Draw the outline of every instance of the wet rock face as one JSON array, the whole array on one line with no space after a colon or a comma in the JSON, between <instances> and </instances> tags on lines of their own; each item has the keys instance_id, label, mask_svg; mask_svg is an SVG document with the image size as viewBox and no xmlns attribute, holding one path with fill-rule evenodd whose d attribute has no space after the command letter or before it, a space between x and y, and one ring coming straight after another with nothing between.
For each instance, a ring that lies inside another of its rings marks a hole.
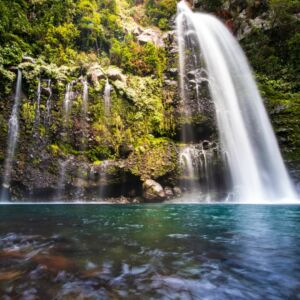
<instances>
[{"instance_id":1,"label":"wet rock face","mask_svg":"<svg viewBox=\"0 0 300 300\"><path fill-rule=\"evenodd\" d=\"M151 201L162 201L166 198L166 194L165 191L161 185L155 181L150 179L147 179L143 184L143 196L146 200Z\"/></svg>"}]
</instances>

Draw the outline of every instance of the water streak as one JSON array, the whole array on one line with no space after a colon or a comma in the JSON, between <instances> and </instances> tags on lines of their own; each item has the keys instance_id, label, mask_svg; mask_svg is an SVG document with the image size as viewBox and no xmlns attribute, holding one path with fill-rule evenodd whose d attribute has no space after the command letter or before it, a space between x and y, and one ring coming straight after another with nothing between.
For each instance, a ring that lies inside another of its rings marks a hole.
<instances>
[{"instance_id":1,"label":"water streak","mask_svg":"<svg viewBox=\"0 0 300 300\"><path fill-rule=\"evenodd\" d=\"M38 125L40 121L40 112L41 96L41 91L42 89L41 80L39 77L38 82L37 94L36 111L36 125Z\"/></svg>"},{"instance_id":2,"label":"water streak","mask_svg":"<svg viewBox=\"0 0 300 300\"><path fill-rule=\"evenodd\" d=\"M106 116L110 116L111 110L111 90L112 88L110 84L108 79L107 78L106 84L104 90L104 100L105 110L105 114Z\"/></svg>"},{"instance_id":3,"label":"water streak","mask_svg":"<svg viewBox=\"0 0 300 300\"><path fill-rule=\"evenodd\" d=\"M11 115L9 121L8 137L6 157L4 166L4 170L2 186L1 197L1 201L6 201L8 196L7 192L10 187L12 169L13 167L13 162L14 158L19 135L19 109L21 100L22 80L22 74L20 70L18 70L16 88L14 104Z\"/></svg>"},{"instance_id":4,"label":"water streak","mask_svg":"<svg viewBox=\"0 0 300 300\"><path fill-rule=\"evenodd\" d=\"M189 103L188 95L186 91L187 71L187 59L190 66L193 65L189 56L197 51L198 61L194 65L194 72L201 66L206 68L208 77L210 94L214 103L220 138L223 150L226 154L233 184L233 190L236 196L236 200L256 202L267 200L280 201L286 199L296 199L296 195L286 169L272 128L246 58L240 46L226 27L216 18L210 15L192 12L184 0L178 4L177 28L180 57L179 61L180 69L180 77L181 95L184 102ZM188 39L193 35L192 42Z\"/></svg>"},{"instance_id":5,"label":"water streak","mask_svg":"<svg viewBox=\"0 0 300 300\"><path fill-rule=\"evenodd\" d=\"M73 86L74 82L72 82L67 84L66 89L64 100L64 121L65 121L67 125L68 123L71 111L73 98Z\"/></svg>"},{"instance_id":6,"label":"water streak","mask_svg":"<svg viewBox=\"0 0 300 300\"><path fill-rule=\"evenodd\" d=\"M83 116L85 119L88 111L88 98L89 96L88 91L89 93L88 88L89 88L87 80L84 80L83 83L83 91L82 100L83 98L82 105L82 110Z\"/></svg>"},{"instance_id":7,"label":"water streak","mask_svg":"<svg viewBox=\"0 0 300 300\"><path fill-rule=\"evenodd\" d=\"M45 120L45 124L50 125L51 121L51 117L52 99L52 92L51 83L51 79L48 79L47 82L47 87L45 89L48 93L48 97L46 103L46 111Z\"/></svg>"},{"instance_id":8,"label":"water streak","mask_svg":"<svg viewBox=\"0 0 300 300\"><path fill-rule=\"evenodd\" d=\"M69 162L68 158L67 160L61 160L59 163L60 170L59 173L58 191L57 199L60 201L63 200L64 196L66 181L66 175L67 169Z\"/></svg>"},{"instance_id":9,"label":"water streak","mask_svg":"<svg viewBox=\"0 0 300 300\"><path fill-rule=\"evenodd\" d=\"M63 115L64 125L65 127L63 136L64 142L68 142L69 140L69 127L68 129L69 123L70 115L72 107L72 103L74 95L73 94L73 88L74 82L72 81L72 82L67 84L66 89L63 106ZM65 190L66 180L67 167L69 163L69 159L64 159L59 162L60 171L59 173L58 190L58 194L57 196L60 201L63 198Z\"/></svg>"},{"instance_id":10,"label":"water streak","mask_svg":"<svg viewBox=\"0 0 300 300\"><path fill-rule=\"evenodd\" d=\"M205 199L206 201L210 201L213 199L212 195L216 192L216 188L215 179L216 176L214 168L214 161L218 160L218 149L213 148L212 145L204 146L204 144L209 144L206 140L204 143L200 144L185 145L180 151L180 163L182 170L182 179L185 181L182 184L183 188L188 188L190 192L197 190L202 194L201 199Z\"/></svg>"}]
</instances>

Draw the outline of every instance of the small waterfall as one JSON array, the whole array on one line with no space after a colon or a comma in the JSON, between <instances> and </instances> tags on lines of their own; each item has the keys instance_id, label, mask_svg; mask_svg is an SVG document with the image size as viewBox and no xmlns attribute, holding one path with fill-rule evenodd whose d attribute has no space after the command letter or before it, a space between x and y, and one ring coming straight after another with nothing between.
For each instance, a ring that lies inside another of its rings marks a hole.
<instances>
[{"instance_id":1,"label":"small waterfall","mask_svg":"<svg viewBox=\"0 0 300 300\"><path fill-rule=\"evenodd\" d=\"M51 123L51 117L52 99L52 92L51 83L51 79L48 79L47 82L47 87L45 89L48 93L48 97L46 103L46 111L45 118L44 122L49 126Z\"/></svg>"},{"instance_id":2,"label":"small waterfall","mask_svg":"<svg viewBox=\"0 0 300 300\"><path fill-rule=\"evenodd\" d=\"M89 88L87 80L84 80L83 83L83 87L82 104L82 111L83 117L85 120L88 110L88 95L89 97L88 91L89 93L88 88Z\"/></svg>"},{"instance_id":3,"label":"small waterfall","mask_svg":"<svg viewBox=\"0 0 300 300\"><path fill-rule=\"evenodd\" d=\"M88 126L87 121L88 105L89 91L89 87L88 83L86 79L85 78L82 82L83 87L82 98L81 119L81 126L82 134L81 138L80 149L83 155L84 155L84 153L87 148L87 144ZM80 182L80 180L87 171L86 166L83 166L85 165L81 163L78 167L77 176L77 182ZM84 188L79 185L78 186L75 191L76 197L76 198L81 199L84 195ZM83 177L86 178L86 176Z\"/></svg>"},{"instance_id":4,"label":"small waterfall","mask_svg":"<svg viewBox=\"0 0 300 300\"><path fill-rule=\"evenodd\" d=\"M63 200L65 190L66 180L66 173L67 167L69 163L69 162L68 158L67 160L63 160L59 161L60 170L59 175L58 189L57 200L61 201L62 200Z\"/></svg>"},{"instance_id":5,"label":"small waterfall","mask_svg":"<svg viewBox=\"0 0 300 300\"><path fill-rule=\"evenodd\" d=\"M9 121L7 149L6 157L4 166L4 170L1 195L1 201L7 200L8 196L8 190L10 186L11 180L11 174L13 166L13 162L19 135L19 109L21 100L22 80L22 74L20 70L18 70L16 88L15 95L14 104L11 115Z\"/></svg>"},{"instance_id":6,"label":"small waterfall","mask_svg":"<svg viewBox=\"0 0 300 300\"><path fill-rule=\"evenodd\" d=\"M194 167L194 160L195 156L194 149L190 146L185 146L180 152L180 163L182 167L184 177L185 177L191 180L195 180L197 177L197 173L195 168Z\"/></svg>"},{"instance_id":7,"label":"small waterfall","mask_svg":"<svg viewBox=\"0 0 300 300\"><path fill-rule=\"evenodd\" d=\"M100 199L103 199L105 196L106 191L107 191L106 187L107 183L107 176L108 168L110 165L110 161L106 160L108 161L104 161L101 163L100 172L100 180L99 195Z\"/></svg>"},{"instance_id":8,"label":"small waterfall","mask_svg":"<svg viewBox=\"0 0 300 300\"><path fill-rule=\"evenodd\" d=\"M104 98L105 112L105 116L110 116L111 108L111 92L112 88L110 84L108 79L107 79L104 90Z\"/></svg>"},{"instance_id":9,"label":"small waterfall","mask_svg":"<svg viewBox=\"0 0 300 300\"><path fill-rule=\"evenodd\" d=\"M68 123L71 111L72 106L73 94L73 86L74 82L72 82L67 84L66 89L64 100L64 120L67 125Z\"/></svg>"},{"instance_id":10,"label":"small waterfall","mask_svg":"<svg viewBox=\"0 0 300 300\"><path fill-rule=\"evenodd\" d=\"M63 107L63 113L64 129L64 133L63 138L66 143L69 139L69 130L68 128L69 124L69 120L72 107L73 95L73 88L74 82L72 81L73 82L67 84L64 98ZM58 194L57 196L60 201L63 198L65 189L66 173L68 164L70 160L68 159L63 160L59 161L60 173L58 184Z\"/></svg>"},{"instance_id":11,"label":"small waterfall","mask_svg":"<svg viewBox=\"0 0 300 300\"><path fill-rule=\"evenodd\" d=\"M212 196L216 191L215 176L216 178L215 169L215 163L218 159L218 149L214 148L212 144L207 141L202 142L204 143L199 144L185 145L180 151L180 163L182 171L182 178L184 182L182 184L183 188L187 188L190 192L197 191L201 193L201 199L208 201L212 200Z\"/></svg>"},{"instance_id":12,"label":"small waterfall","mask_svg":"<svg viewBox=\"0 0 300 300\"><path fill-rule=\"evenodd\" d=\"M38 82L37 94L36 109L36 122L35 120L37 127L40 121L40 112L41 96L41 91L42 89L41 80L39 77Z\"/></svg>"},{"instance_id":13,"label":"small waterfall","mask_svg":"<svg viewBox=\"0 0 300 300\"><path fill-rule=\"evenodd\" d=\"M209 91L215 107L215 111L222 149L226 154L233 185L233 190L236 200L247 202L278 201L296 199L296 195L286 169L272 128L246 58L240 46L226 27L217 19L213 16L201 13L193 13L184 0L178 4L177 28L179 48L180 81L181 95L186 107L191 101L187 88L188 78L188 67L193 68L192 72L204 74L203 67L206 71ZM196 98L196 102L202 100Z\"/></svg>"}]
</instances>

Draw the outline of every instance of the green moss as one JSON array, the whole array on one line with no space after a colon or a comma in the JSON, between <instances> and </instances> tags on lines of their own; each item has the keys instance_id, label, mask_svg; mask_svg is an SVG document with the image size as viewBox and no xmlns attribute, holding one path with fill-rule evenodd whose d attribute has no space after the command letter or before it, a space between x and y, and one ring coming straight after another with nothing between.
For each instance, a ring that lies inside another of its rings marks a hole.
<instances>
[{"instance_id":1,"label":"green moss","mask_svg":"<svg viewBox=\"0 0 300 300\"><path fill-rule=\"evenodd\" d=\"M35 104L32 104L26 101L26 102L23 103L21 109L21 114L22 118L24 121L27 128L31 128L33 125L35 118L35 108L36 110Z\"/></svg>"},{"instance_id":2,"label":"green moss","mask_svg":"<svg viewBox=\"0 0 300 300\"><path fill-rule=\"evenodd\" d=\"M111 62L121 67L128 72L136 75L145 76L152 74L155 74L161 78L162 74L166 67L166 54L164 49L157 47L151 43L147 43L144 45L139 44L132 36L128 35L124 41L120 42L116 39L112 40L112 45L110 51Z\"/></svg>"},{"instance_id":3,"label":"green moss","mask_svg":"<svg viewBox=\"0 0 300 300\"><path fill-rule=\"evenodd\" d=\"M113 158L113 155L111 149L108 147L110 146L98 144L91 147L86 153L87 158L94 164L98 164L103 160L105 160Z\"/></svg>"},{"instance_id":4,"label":"green moss","mask_svg":"<svg viewBox=\"0 0 300 300\"><path fill-rule=\"evenodd\" d=\"M291 91L291 87L288 83L278 80L271 80L264 76L258 76L260 88L265 99L268 110L270 113L272 123L277 136L285 159L294 163L300 166L300 131L299 127L300 111L300 94L287 91Z\"/></svg>"},{"instance_id":5,"label":"green moss","mask_svg":"<svg viewBox=\"0 0 300 300\"><path fill-rule=\"evenodd\" d=\"M53 156L55 157L59 156L60 152L60 149L58 145L56 144L51 144L49 147L50 150Z\"/></svg>"},{"instance_id":6,"label":"green moss","mask_svg":"<svg viewBox=\"0 0 300 300\"><path fill-rule=\"evenodd\" d=\"M172 16L176 14L176 9L177 1L175 0L148 0L146 4L146 13L150 19L152 23L158 26L162 29L167 31L170 27L169 26L169 20L170 20Z\"/></svg>"},{"instance_id":7,"label":"green moss","mask_svg":"<svg viewBox=\"0 0 300 300\"><path fill-rule=\"evenodd\" d=\"M145 143L141 144L135 148L135 150L130 156L128 160L128 168L131 173L137 176L140 176L143 181L149 178L156 179L165 175L172 172L176 171L178 164L178 158L176 148L174 144L170 140L164 139L157 139L151 138Z\"/></svg>"}]
</instances>

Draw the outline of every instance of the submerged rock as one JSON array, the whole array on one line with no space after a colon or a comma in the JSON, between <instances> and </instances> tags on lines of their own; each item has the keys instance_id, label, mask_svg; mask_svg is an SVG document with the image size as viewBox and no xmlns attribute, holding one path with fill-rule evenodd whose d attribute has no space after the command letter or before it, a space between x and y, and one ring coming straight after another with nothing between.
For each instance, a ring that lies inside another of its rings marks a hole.
<instances>
[{"instance_id":1,"label":"submerged rock","mask_svg":"<svg viewBox=\"0 0 300 300\"><path fill-rule=\"evenodd\" d=\"M164 190L166 197L166 198L170 199L170 198L174 197L174 193L172 188L170 187L165 187Z\"/></svg>"},{"instance_id":2,"label":"submerged rock","mask_svg":"<svg viewBox=\"0 0 300 300\"><path fill-rule=\"evenodd\" d=\"M162 186L154 180L148 179L143 184L143 195L146 200L151 201L161 201L165 199L166 198L166 194Z\"/></svg>"}]
</instances>

